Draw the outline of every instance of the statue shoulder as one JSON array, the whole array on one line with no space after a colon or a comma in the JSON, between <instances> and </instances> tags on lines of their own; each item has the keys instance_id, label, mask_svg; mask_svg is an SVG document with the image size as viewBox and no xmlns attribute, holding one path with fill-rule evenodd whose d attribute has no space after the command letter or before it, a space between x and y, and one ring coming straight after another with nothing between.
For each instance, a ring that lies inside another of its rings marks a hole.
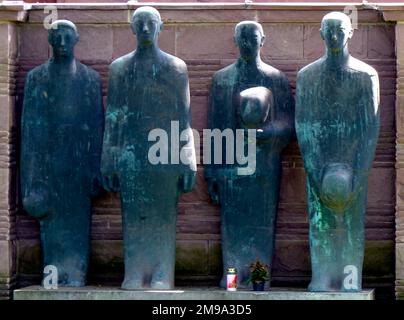
<instances>
[{"instance_id":1,"label":"statue shoulder","mask_svg":"<svg viewBox=\"0 0 404 320\"><path fill-rule=\"evenodd\" d=\"M276 68L268 64L264 63L261 66L261 70L264 74L267 77L283 79L286 79L286 75L283 72Z\"/></svg>"},{"instance_id":2,"label":"statue shoulder","mask_svg":"<svg viewBox=\"0 0 404 320\"><path fill-rule=\"evenodd\" d=\"M78 61L77 62L78 66L80 69L80 73L85 75L88 81L89 80L91 82L95 81L100 82L101 80L100 76L98 72L92 68Z\"/></svg>"},{"instance_id":3,"label":"statue shoulder","mask_svg":"<svg viewBox=\"0 0 404 320\"><path fill-rule=\"evenodd\" d=\"M213 84L217 85L221 85L228 84L230 80L234 78L237 72L235 63L232 64L227 66L221 69L214 73L212 81Z\"/></svg>"},{"instance_id":4,"label":"statue shoulder","mask_svg":"<svg viewBox=\"0 0 404 320\"><path fill-rule=\"evenodd\" d=\"M109 69L110 74L119 75L125 72L126 71L133 60L134 56L134 52L131 52L127 54L116 59L110 64Z\"/></svg>"},{"instance_id":5,"label":"statue shoulder","mask_svg":"<svg viewBox=\"0 0 404 320\"><path fill-rule=\"evenodd\" d=\"M351 57L349 61L348 67L353 71L356 72L360 73L364 75L367 75L371 77L378 76L378 74L376 70L373 67L366 63L360 60L353 57Z\"/></svg>"},{"instance_id":6,"label":"statue shoulder","mask_svg":"<svg viewBox=\"0 0 404 320\"><path fill-rule=\"evenodd\" d=\"M322 66L323 58L321 58L305 66L300 70L299 71L297 75L297 81L305 79L306 80L310 80L310 78L315 77L317 77L320 72L321 72Z\"/></svg>"},{"instance_id":7,"label":"statue shoulder","mask_svg":"<svg viewBox=\"0 0 404 320\"><path fill-rule=\"evenodd\" d=\"M266 79L269 80L270 83L274 84L276 83L281 88L290 87L290 84L288 79L285 73L278 69L268 64L263 64L261 67L261 71Z\"/></svg>"},{"instance_id":8,"label":"statue shoulder","mask_svg":"<svg viewBox=\"0 0 404 320\"><path fill-rule=\"evenodd\" d=\"M31 70L29 71L27 75L27 79L31 79L33 83L37 84L46 79L49 72L48 70L49 62L50 61L45 62L45 63L35 67Z\"/></svg>"},{"instance_id":9,"label":"statue shoulder","mask_svg":"<svg viewBox=\"0 0 404 320\"><path fill-rule=\"evenodd\" d=\"M162 63L172 72L174 72L179 74L183 74L188 72L186 63L181 59L177 57L162 51L162 58L164 62Z\"/></svg>"}]
</instances>

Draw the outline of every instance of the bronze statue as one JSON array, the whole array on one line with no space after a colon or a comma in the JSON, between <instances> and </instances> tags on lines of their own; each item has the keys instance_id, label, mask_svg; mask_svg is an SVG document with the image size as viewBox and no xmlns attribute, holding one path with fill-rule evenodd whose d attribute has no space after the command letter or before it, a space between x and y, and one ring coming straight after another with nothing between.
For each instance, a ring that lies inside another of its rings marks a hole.
<instances>
[{"instance_id":1,"label":"bronze statue","mask_svg":"<svg viewBox=\"0 0 404 320\"><path fill-rule=\"evenodd\" d=\"M53 58L29 72L25 84L22 120L21 155L21 173L22 203L27 213L39 220L44 262L45 266L52 265L57 268L59 285L70 286L85 286L90 250L91 197L97 194L100 183L100 162L104 119L101 94L101 82L98 73L76 60L74 56L74 47L79 40L77 28L71 21L57 20L50 26L48 39L53 51Z\"/></svg>"},{"instance_id":2,"label":"bronze statue","mask_svg":"<svg viewBox=\"0 0 404 320\"><path fill-rule=\"evenodd\" d=\"M223 144L221 165L216 163L205 165L205 174L212 200L221 204L221 232L223 263L223 277L220 285L225 288L227 268L237 268L239 288L246 287L249 274L249 265L257 259L271 267L274 248L275 225L281 174L281 151L287 146L294 136L294 102L287 78L282 72L263 62L260 56L260 50L264 43L265 37L261 24L253 21L243 21L235 26L235 41L241 54L236 62L215 73L212 84L208 120L210 129L230 129L234 132L238 129L256 129L256 169L252 174L239 175L240 166L236 163L228 163L227 158L228 148ZM252 141L246 140L246 146Z\"/></svg>"},{"instance_id":3,"label":"bronze statue","mask_svg":"<svg viewBox=\"0 0 404 320\"><path fill-rule=\"evenodd\" d=\"M357 291L362 289L362 269L364 256L365 234L365 218L368 176L372 166L379 132L379 82L377 72L370 66L351 56L348 49L348 41L352 37L353 31L349 17L341 12L332 12L323 17L320 33L326 48L324 56L305 67L298 74L296 104L296 131L307 177L307 187L310 229L310 247L312 270L312 278L309 291Z\"/></svg>"},{"instance_id":4,"label":"bronze statue","mask_svg":"<svg viewBox=\"0 0 404 320\"><path fill-rule=\"evenodd\" d=\"M187 68L183 61L160 50L158 46L158 37L163 25L159 12L151 7L140 7L133 14L131 28L137 39L137 50L115 60L110 66L106 121L102 161L102 170L104 186L107 190L120 193L122 206L123 222L125 277L122 289L171 289L174 285L176 222L178 197L183 192L191 191L195 182L195 156L193 144L187 148L192 149L189 164L177 161L178 151L184 147L184 140L179 144L174 143L173 136L162 144L162 151L175 150L171 154L170 163L150 161L151 143L148 136L156 129L170 132L173 125L177 123L179 132L190 130L190 98Z\"/></svg>"}]
</instances>

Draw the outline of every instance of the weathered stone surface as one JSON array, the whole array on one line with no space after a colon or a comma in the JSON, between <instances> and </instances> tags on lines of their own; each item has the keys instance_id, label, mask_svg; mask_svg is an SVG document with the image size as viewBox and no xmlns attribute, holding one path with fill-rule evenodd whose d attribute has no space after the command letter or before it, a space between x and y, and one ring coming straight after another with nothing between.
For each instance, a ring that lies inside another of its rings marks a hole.
<instances>
[{"instance_id":1,"label":"weathered stone surface","mask_svg":"<svg viewBox=\"0 0 404 320\"><path fill-rule=\"evenodd\" d=\"M42 25L30 24L22 24L19 29L19 35L20 39L19 44L20 45L18 54L20 59L39 59L46 60L49 56L50 50L47 38L47 31Z\"/></svg>"},{"instance_id":2,"label":"weathered stone surface","mask_svg":"<svg viewBox=\"0 0 404 320\"><path fill-rule=\"evenodd\" d=\"M0 253L1 251L0 258L0 277L3 278L9 278L11 275L10 270L11 272L12 260L13 258L12 253L14 253L10 251L10 243L8 240L4 241L5 240L0 240Z\"/></svg>"},{"instance_id":3,"label":"weathered stone surface","mask_svg":"<svg viewBox=\"0 0 404 320\"><path fill-rule=\"evenodd\" d=\"M404 58L404 41L400 41L404 35L404 24L397 24L395 27L395 41L397 57L398 60ZM399 60L399 66L398 64L399 70L400 71L401 71L403 67Z\"/></svg>"},{"instance_id":4,"label":"weathered stone surface","mask_svg":"<svg viewBox=\"0 0 404 320\"><path fill-rule=\"evenodd\" d=\"M0 168L0 207L3 209L9 209L9 196L10 178L11 180L10 174L10 170L7 168Z\"/></svg>"},{"instance_id":5,"label":"weathered stone surface","mask_svg":"<svg viewBox=\"0 0 404 320\"><path fill-rule=\"evenodd\" d=\"M37 286L33 286L22 289L14 290L14 300L374 300L374 290L367 290L356 293L340 293L336 292L316 293L293 289L274 289L270 291L258 292L243 290L239 290L232 292L215 288L194 289L180 288L175 290L159 291L128 291L120 290L115 287L87 287L80 289L74 289L70 288L53 290L47 290Z\"/></svg>"},{"instance_id":6,"label":"weathered stone surface","mask_svg":"<svg viewBox=\"0 0 404 320\"><path fill-rule=\"evenodd\" d=\"M113 30L108 26L81 26L77 26L80 37L80 40L75 48L75 54L78 60L102 60L111 61L113 54Z\"/></svg>"},{"instance_id":7,"label":"weathered stone surface","mask_svg":"<svg viewBox=\"0 0 404 320\"><path fill-rule=\"evenodd\" d=\"M12 24L5 23L0 25L0 40L2 44L2 45L0 49L0 57L3 58L15 59L17 55L17 39L18 41L16 29L17 30L16 26Z\"/></svg>"},{"instance_id":8,"label":"weathered stone surface","mask_svg":"<svg viewBox=\"0 0 404 320\"><path fill-rule=\"evenodd\" d=\"M197 275L207 275L209 270L208 267L208 249L206 241L183 241L179 240L181 241L177 241L176 252L176 275L184 275L188 274Z\"/></svg>"},{"instance_id":9,"label":"weathered stone surface","mask_svg":"<svg viewBox=\"0 0 404 320\"><path fill-rule=\"evenodd\" d=\"M287 203L291 204L302 203L302 204L306 203L306 178L304 170L302 167L296 168L284 168L282 172L282 176L280 194L280 203Z\"/></svg>"},{"instance_id":10,"label":"weathered stone surface","mask_svg":"<svg viewBox=\"0 0 404 320\"><path fill-rule=\"evenodd\" d=\"M352 39L350 41L350 51L354 57L358 58L359 59L364 59L368 57L368 47L370 43L368 37L369 37L368 33L372 33L369 31L369 27L366 25L362 25L358 24L358 29L355 29Z\"/></svg>"},{"instance_id":11,"label":"weathered stone surface","mask_svg":"<svg viewBox=\"0 0 404 320\"><path fill-rule=\"evenodd\" d=\"M191 104L192 108L191 108L193 128L201 132L203 129L207 127L207 112L206 107L208 103L208 97L206 96L192 96L191 99Z\"/></svg>"},{"instance_id":12,"label":"weathered stone surface","mask_svg":"<svg viewBox=\"0 0 404 320\"><path fill-rule=\"evenodd\" d=\"M113 51L112 58L115 59L134 50L136 47L136 40L133 33L127 25L120 25L118 26L112 26L113 38L113 46L112 44Z\"/></svg>"},{"instance_id":13,"label":"weathered stone surface","mask_svg":"<svg viewBox=\"0 0 404 320\"><path fill-rule=\"evenodd\" d=\"M275 25L270 24L266 25L264 23L263 27L265 35L266 35L265 44L262 50L263 58L269 61L272 61L272 59L277 59L281 60L286 59L299 59L303 58L303 25L298 24L282 25L283 24Z\"/></svg>"},{"instance_id":14,"label":"weathered stone surface","mask_svg":"<svg viewBox=\"0 0 404 320\"><path fill-rule=\"evenodd\" d=\"M210 240L208 243L208 260L209 274L214 275L220 275L223 269L222 268L222 256L221 245L220 241Z\"/></svg>"},{"instance_id":15,"label":"weathered stone surface","mask_svg":"<svg viewBox=\"0 0 404 320\"><path fill-rule=\"evenodd\" d=\"M304 35L303 39L304 49L304 58L310 60L317 59L323 55L324 53L324 46L323 42L319 36L320 24L317 24L313 25L304 25Z\"/></svg>"},{"instance_id":16,"label":"weathered stone surface","mask_svg":"<svg viewBox=\"0 0 404 320\"><path fill-rule=\"evenodd\" d=\"M93 277L99 278L105 277L104 278L111 276L116 275L122 276L124 270L123 253L123 244L121 240L93 240L91 244L92 252L91 250L90 273Z\"/></svg>"},{"instance_id":17,"label":"weathered stone surface","mask_svg":"<svg viewBox=\"0 0 404 320\"><path fill-rule=\"evenodd\" d=\"M178 26L176 36L177 34L176 42L177 54L185 59L202 59L206 58L213 59L236 58L237 54L237 50L233 40L234 26L224 25L217 26L213 25L193 25L189 26ZM209 46L205 45L209 42Z\"/></svg>"},{"instance_id":18,"label":"weathered stone surface","mask_svg":"<svg viewBox=\"0 0 404 320\"><path fill-rule=\"evenodd\" d=\"M396 246L396 279L398 279L404 281L404 240L403 242L397 243Z\"/></svg>"},{"instance_id":19,"label":"weathered stone surface","mask_svg":"<svg viewBox=\"0 0 404 320\"><path fill-rule=\"evenodd\" d=\"M41 275L42 271L42 260L40 244L39 240L20 240L17 242L18 268L18 274L30 275L35 274Z\"/></svg>"},{"instance_id":20,"label":"weathered stone surface","mask_svg":"<svg viewBox=\"0 0 404 320\"><path fill-rule=\"evenodd\" d=\"M195 192L187 193L188 194L183 194L180 199L181 202L190 204L194 203L196 204L202 202L209 202L209 196L206 182L203 177L203 169L204 168L200 167L200 170L197 171L195 188ZM189 211L193 211L197 208L190 208Z\"/></svg>"},{"instance_id":21,"label":"weathered stone surface","mask_svg":"<svg viewBox=\"0 0 404 320\"><path fill-rule=\"evenodd\" d=\"M365 248L364 270L364 274L368 277L380 278L384 276L394 277L395 269L394 260L394 241L367 241Z\"/></svg>"},{"instance_id":22,"label":"weathered stone surface","mask_svg":"<svg viewBox=\"0 0 404 320\"><path fill-rule=\"evenodd\" d=\"M395 173L393 168L373 168L369 176L368 189L368 206L377 206L383 203L387 203L394 204L394 185L390 184ZM381 189L384 192L380 192Z\"/></svg>"},{"instance_id":23,"label":"weathered stone surface","mask_svg":"<svg viewBox=\"0 0 404 320\"><path fill-rule=\"evenodd\" d=\"M1 112L0 123L0 131L3 131L8 132L11 130L11 126L14 122L13 116L15 113L13 109L15 104L15 97L10 96L6 95L0 95L0 108Z\"/></svg>"},{"instance_id":24,"label":"weathered stone surface","mask_svg":"<svg viewBox=\"0 0 404 320\"><path fill-rule=\"evenodd\" d=\"M381 106L382 110L381 115L381 130L387 132L394 132L395 130L395 99L396 99L395 95L391 94L387 95L382 95L381 98ZM394 146L395 145L395 141L393 141Z\"/></svg>"},{"instance_id":25,"label":"weathered stone surface","mask_svg":"<svg viewBox=\"0 0 404 320\"><path fill-rule=\"evenodd\" d=\"M110 23L129 23L129 11L125 8L121 8L104 8L104 10L99 8L90 10L76 10L69 8L64 9L58 8L58 19L66 19L74 22L78 24L83 23L98 24L107 22ZM48 14L44 13L44 9L35 9L29 12L29 21L33 23L38 23L42 24L45 18Z\"/></svg>"},{"instance_id":26,"label":"weathered stone surface","mask_svg":"<svg viewBox=\"0 0 404 320\"><path fill-rule=\"evenodd\" d=\"M395 31L393 25L384 25L380 26L369 26L368 42L368 58L395 58L394 42L395 44Z\"/></svg>"}]
</instances>

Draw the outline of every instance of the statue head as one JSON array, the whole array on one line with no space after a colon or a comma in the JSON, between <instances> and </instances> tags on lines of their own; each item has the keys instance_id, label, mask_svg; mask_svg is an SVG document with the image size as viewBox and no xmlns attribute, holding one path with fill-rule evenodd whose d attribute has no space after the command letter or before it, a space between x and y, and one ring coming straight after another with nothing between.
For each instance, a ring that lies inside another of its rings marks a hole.
<instances>
[{"instance_id":1,"label":"statue head","mask_svg":"<svg viewBox=\"0 0 404 320\"><path fill-rule=\"evenodd\" d=\"M265 87L251 87L253 88L246 89L240 92L240 108L239 113L242 121L247 128L257 128L262 126L267 119L269 115L270 110L273 106L273 96L272 91Z\"/></svg>"},{"instance_id":2,"label":"statue head","mask_svg":"<svg viewBox=\"0 0 404 320\"><path fill-rule=\"evenodd\" d=\"M353 30L350 18L345 14L341 12L332 12L325 15L322 20L321 25L320 33L323 40L324 40L327 47L331 52L335 52L337 53L343 50L347 45L348 41L353 35Z\"/></svg>"},{"instance_id":3,"label":"statue head","mask_svg":"<svg viewBox=\"0 0 404 320\"><path fill-rule=\"evenodd\" d=\"M242 21L236 25L234 39L236 44L239 49L241 57L246 60L255 59L259 54L260 49L264 43L265 37L262 26L258 23L254 21Z\"/></svg>"},{"instance_id":4,"label":"statue head","mask_svg":"<svg viewBox=\"0 0 404 320\"><path fill-rule=\"evenodd\" d=\"M163 25L160 14L155 8L148 6L144 6L135 10L132 17L131 27L134 34L136 35L138 44L140 46L149 46L157 43L158 36L162 29Z\"/></svg>"},{"instance_id":5,"label":"statue head","mask_svg":"<svg viewBox=\"0 0 404 320\"><path fill-rule=\"evenodd\" d=\"M48 34L48 43L52 46L53 50L53 57L69 57L73 56L74 52L74 47L79 40L79 35L76 27L71 21L65 20L55 20L51 25Z\"/></svg>"}]
</instances>

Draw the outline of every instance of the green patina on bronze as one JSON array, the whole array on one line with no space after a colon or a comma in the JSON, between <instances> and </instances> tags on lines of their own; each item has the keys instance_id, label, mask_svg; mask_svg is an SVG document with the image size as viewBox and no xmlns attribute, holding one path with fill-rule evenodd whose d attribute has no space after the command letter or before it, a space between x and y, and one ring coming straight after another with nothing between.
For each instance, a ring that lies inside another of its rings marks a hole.
<instances>
[{"instance_id":1,"label":"green patina on bronze","mask_svg":"<svg viewBox=\"0 0 404 320\"><path fill-rule=\"evenodd\" d=\"M377 72L370 66L352 57L348 50L348 41L354 33L348 16L337 12L332 12L324 17L321 26L321 37L325 41L326 51L324 56L301 70L298 74L296 100L296 132L306 171L310 229L310 244L312 271L312 280L308 290L315 291L334 291L361 290L365 237L364 228L367 197L367 181L374 157L380 127L379 98L379 82ZM343 270L349 265L357 270L357 281L348 282L348 287L344 281L350 275Z\"/></svg>"},{"instance_id":2,"label":"green patina on bronze","mask_svg":"<svg viewBox=\"0 0 404 320\"><path fill-rule=\"evenodd\" d=\"M205 174L212 200L221 204L221 232L223 267L222 287L226 287L226 270L230 267L237 267L239 288L247 286L250 264L258 259L271 267L274 248L275 228L281 173L281 152L294 137L294 102L287 78L282 72L263 62L260 57L260 51L265 38L261 24L251 21L243 21L235 27L235 40L240 52L240 58L234 63L214 74L212 86L208 118L209 128L223 130L228 129L232 130L252 128L257 130L256 169L253 175L237 175L238 164L226 164L226 143L223 143L222 155L222 164L205 165ZM246 141L245 146L250 142Z\"/></svg>"},{"instance_id":3,"label":"green patina on bronze","mask_svg":"<svg viewBox=\"0 0 404 320\"><path fill-rule=\"evenodd\" d=\"M94 70L82 64L74 58L74 47L80 38L75 25L69 21L59 20L52 24L49 33L49 42L53 49L53 57L44 64L37 67L28 73L25 86L22 120L21 174L22 201L26 212L39 220L44 264L58 267L59 285L74 286L85 286L90 249L91 198L98 193L99 183L99 168L101 153L104 116L102 106L100 77Z\"/></svg>"},{"instance_id":4,"label":"green patina on bronze","mask_svg":"<svg viewBox=\"0 0 404 320\"><path fill-rule=\"evenodd\" d=\"M161 129L169 135L167 143L161 142L160 155L173 147L171 129L173 121L178 123L179 132L190 131L190 97L187 67L183 61L160 50L158 46L158 36L162 28L162 22L158 11L150 7L141 7L134 12L131 27L137 38L137 50L115 60L110 67L105 130L101 168L104 187L111 192L120 192L123 218L125 277L122 289L140 289L144 288L171 289L174 285L176 227L178 198L181 193L191 191L195 183L196 165L194 145L181 140L178 146L179 150L187 147L190 155L188 164L182 162L175 164L172 158L178 155L178 151L171 154L168 164L150 162L149 151L157 143L149 140L149 133L155 129Z\"/></svg>"}]
</instances>

